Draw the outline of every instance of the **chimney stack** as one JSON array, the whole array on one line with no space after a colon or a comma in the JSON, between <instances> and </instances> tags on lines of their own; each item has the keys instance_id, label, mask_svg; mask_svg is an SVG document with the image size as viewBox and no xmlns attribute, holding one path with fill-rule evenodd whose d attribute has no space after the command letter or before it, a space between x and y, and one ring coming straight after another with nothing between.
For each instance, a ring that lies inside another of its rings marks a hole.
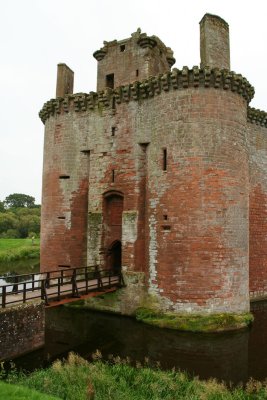
<instances>
[{"instance_id":1,"label":"chimney stack","mask_svg":"<svg viewBox=\"0 0 267 400\"><path fill-rule=\"evenodd\" d=\"M209 66L211 68L227 69L230 70L230 55L229 32L229 25L223 19L218 16L210 14L205 14L200 23L200 45L201 67Z\"/></svg>"},{"instance_id":2,"label":"chimney stack","mask_svg":"<svg viewBox=\"0 0 267 400\"><path fill-rule=\"evenodd\" d=\"M62 63L59 63L57 67L57 80L56 93L56 97L63 97L67 94L73 94L74 74L74 73L66 64Z\"/></svg>"}]
</instances>

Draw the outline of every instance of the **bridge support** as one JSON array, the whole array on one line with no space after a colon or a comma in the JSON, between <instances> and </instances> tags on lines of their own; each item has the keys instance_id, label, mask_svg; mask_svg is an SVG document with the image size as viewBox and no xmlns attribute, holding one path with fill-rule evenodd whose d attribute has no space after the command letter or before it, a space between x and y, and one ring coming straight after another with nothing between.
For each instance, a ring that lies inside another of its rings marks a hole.
<instances>
[{"instance_id":1,"label":"bridge support","mask_svg":"<svg viewBox=\"0 0 267 400\"><path fill-rule=\"evenodd\" d=\"M0 361L11 359L13 359L24 354L35 350L43 346L44 346L45 332L45 315L44 304L39 302L33 302L17 306L0 309Z\"/></svg>"}]
</instances>

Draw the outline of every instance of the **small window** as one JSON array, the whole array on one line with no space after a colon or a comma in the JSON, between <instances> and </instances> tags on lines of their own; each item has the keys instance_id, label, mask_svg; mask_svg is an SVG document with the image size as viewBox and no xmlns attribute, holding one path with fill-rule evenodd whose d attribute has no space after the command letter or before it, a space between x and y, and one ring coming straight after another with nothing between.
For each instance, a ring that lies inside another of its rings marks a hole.
<instances>
[{"instance_id":1,"label":"small window","mask_svg":"<svg viewBox=\"0 0 267 400\"><path fill-rule=\"evenodd\" d=\"M112 99L112 109L115 110L116 108L116 100L114 96Z\"/></svg>"},{"instance_id":2,"label":"small window","mask_svg":"<svg viewBox=\"0 0 267 400\"><path fill-rule=\"evenodd\" d=\"M137 68L136 73L136 77L140 76L139 75L139 70Z\"/></svg>"},{"instance_id":3,"label":"small window","mask_svg":"<svg viewBox=\"0 0 267 400\"><path fill-rule=\"evenodd\" d=\"M125 45L121 45L120 47L120 51L123 52L125 51L126 47Z\"/></svg>"},{"instance_id":4,"label":"small window","mask_svg":"<svg viewBox=\"0 0 267 400\"><path fill-rule=\"evenodd\" d=\"M115 171L113 168L112 173L112 181L114 184L115 180Z\"/></svg>"},{"instance_id":5,"label":"small window","mask_svg":"<svg viewBox=\"0 0 267 400\"><path fill-rule=\"evenodd\" d=\"M68 175L61 175L60 174L59 179L70 179L70 176Z\"/></svg>"},{"instance_id":6,"label":"small window","mask_svg":"<svg viewBox=\"0 0 267 400\"><path fill-rule=\"evenodd\" d=\"M112 127L111 130L111 135L114 136L115 136L116 127Z\"/></svg>"},{"instance_id":7,"label":"small window","mask_svg":"<svg viewBox=\"0 0 267 400\"><path fill-rule=\"evenodd\" d=\"M70 265L58 265L59 268L70 268Z\"/></svg>"},{"instance_id":8,"label":"small window","mask_svg":"<svg viewBox=\"0 0 267 400\"><path fill-rule=\"evenodd\" d=\"M106 75L106 87L113 89L114 87L114 74L108 74L110 75Z\"/></svg>"},{"instance_id":9,"label":"small window","mask_svg":"<svg viewBox=\"0 0 267 400\"><path fill-rule=\"evenodd\" d=\"M163 171L167 171L167 149L163 149Z\"/></svg>"},{"instance_id":10,"label":"small window","mask_svg":"<svg viewBox=\"0 0 267 400\"><path fill-rule=\"evenodd\" d=\"M163 219L166 220L168 220L168 216L167 215L163 215Z\"/></svg>"},{"instance_id":11,"label":"small window","mask_svg":"<svg viewBox=\"0 0 267 400\"><path fill-rule=\"evenodd\" d=\"M169 225L163 225L162 227L164 231L170 231L171 230L171 226Z\"/></svg>"},{"instance_id":12,"label":"small window","mask_svg":"<svg viewBox=\"0 0 267 400\"><path fill-rule=\"evenodd\" d=\"M63 216L58 216L57 218L61 220L65 220L65 217Z\"/></svg>"}]
</instances>

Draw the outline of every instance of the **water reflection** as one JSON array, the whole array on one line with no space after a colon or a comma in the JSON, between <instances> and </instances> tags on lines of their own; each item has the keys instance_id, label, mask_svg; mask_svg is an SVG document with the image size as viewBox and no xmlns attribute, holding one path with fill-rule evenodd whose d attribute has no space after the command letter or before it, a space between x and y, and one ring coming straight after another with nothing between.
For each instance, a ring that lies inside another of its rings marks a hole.
<instances>
[{"instance_id":1,"label":"water reflection","mask_svg":"<svg viewBox=\"0 0 267 400\"><path fill-rule=\"evenodd\" d=\"M132 319L123 317L62 307L48 309L46 316L46 344L44 349L20 358L17 362L20 367L28 369L29 363L32 369L45 365L47 361L65 355L68 351L72 350L89 359L92 353L98 348L107 360L110 354L124 358L129 356L132 360L144 363L145 357L149 358L152 365L159 361L162 369L169 369L173 368L185 370L192 375L196 375L203 379L213 377L226 382L236 384L240 382L246 382L251 374L249 370L248 344L249 340L249 330L222 334L207 335L183 333L160 329L139 323Z\"/></svg>"},{"instance_id":2,"label":"water reflection","mask_svg":"<svg viewBox=\"0 0 267 400\"><path fill-rule=\"evenodd\" d=\"M40 267L40 262L39 258L34 258L32 259L18 260L14 261L4 262L0 262L0 277L7 274L20 274L35 273L39 271Z\"/></svg>"},{"instance_id":3,"label":"water reflection","mask_svg":"<svg viewBox=\"0 0 267 400\"><path fill-rule=\"evenodd\" d=\"M266 380L267 374L267 302L253 303L252 308L255 318L252 329L222 334L196 334L184 333L161 329L138 323L134 319L64 307L51 308L46 310L46 343L44 348L16 360L17 366L27 370L31 370L45 366L54 359L58 357L63 357L72 350L89 359L94 351L98 348L107 360L110 354L124 358L129 356L134 362L139 361L144 363L145 357L149 357L151 363L155 365L158 360L162 368L167 369L175 368L185 370L192 375L196 375L203 379L214 377L223 382L236 384L247 382L251 376L258 380Z\"/></svg>"},{"instance_id":4,"label":"water reflection","mask_svg":"<svg viewBox=\"0 0 267 400\"><path fill-rule=\"evenodd\" d=\"M6 292L18 291L23 289L22 283L27 281L38 280L40 277L40 275L33 276L33 274L39 272L40 265L39 263L39 259L32 259L28 260L23 260L11 262L0 263L0 286L7 285ZM33 287L33 283L27 283L26 286L27 289ZM34 283L35 287L40 284ZM23 274L23 276L16 276ZM2 290L0 287L0 294Z\"/></svg>"}]
</instances>

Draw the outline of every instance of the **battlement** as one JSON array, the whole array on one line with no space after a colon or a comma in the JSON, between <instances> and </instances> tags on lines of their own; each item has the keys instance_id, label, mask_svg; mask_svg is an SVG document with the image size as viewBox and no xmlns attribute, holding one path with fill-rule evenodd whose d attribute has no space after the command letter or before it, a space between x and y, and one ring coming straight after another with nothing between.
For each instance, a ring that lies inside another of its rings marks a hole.
<instances>
[{"instance_id":1,"label":"battlement","mask_svg":"<svg viewBox=\"0 0 267 400\"><path fill-rule=\"evenodd\" d=\"M142 81L135 81L134 83L118 87L114 89L108 88L99 92L79 93L55 99L52 99L45 103L39 115L43 123L51 116L63 112L67 112L73 109L77 112L96 109L99 106L108 108L113 106L113 100L117 104L124 102L143 100L159 95L170 90L185 90L189 88L214 88L220 90L229 90L238 94L244 98L249 103L254 95L254 87L240 74L226 70L212 69L208 67L204 68L200 68L195 66L191 69L184 67L180 70L175 68L170 72L146 79Z\"/></svg>"},{"instance_id":2,"label":"battlement","mask_svg":"<svg viewBox=\"0 0 267 400\"><path fill-rule=\"evenodd\" d=\"M248 117L248 122L265 127L267 128L267 112L257 109L249 107L248 108L248 114L247 119Z\"/></svg>"}]
</instances>

